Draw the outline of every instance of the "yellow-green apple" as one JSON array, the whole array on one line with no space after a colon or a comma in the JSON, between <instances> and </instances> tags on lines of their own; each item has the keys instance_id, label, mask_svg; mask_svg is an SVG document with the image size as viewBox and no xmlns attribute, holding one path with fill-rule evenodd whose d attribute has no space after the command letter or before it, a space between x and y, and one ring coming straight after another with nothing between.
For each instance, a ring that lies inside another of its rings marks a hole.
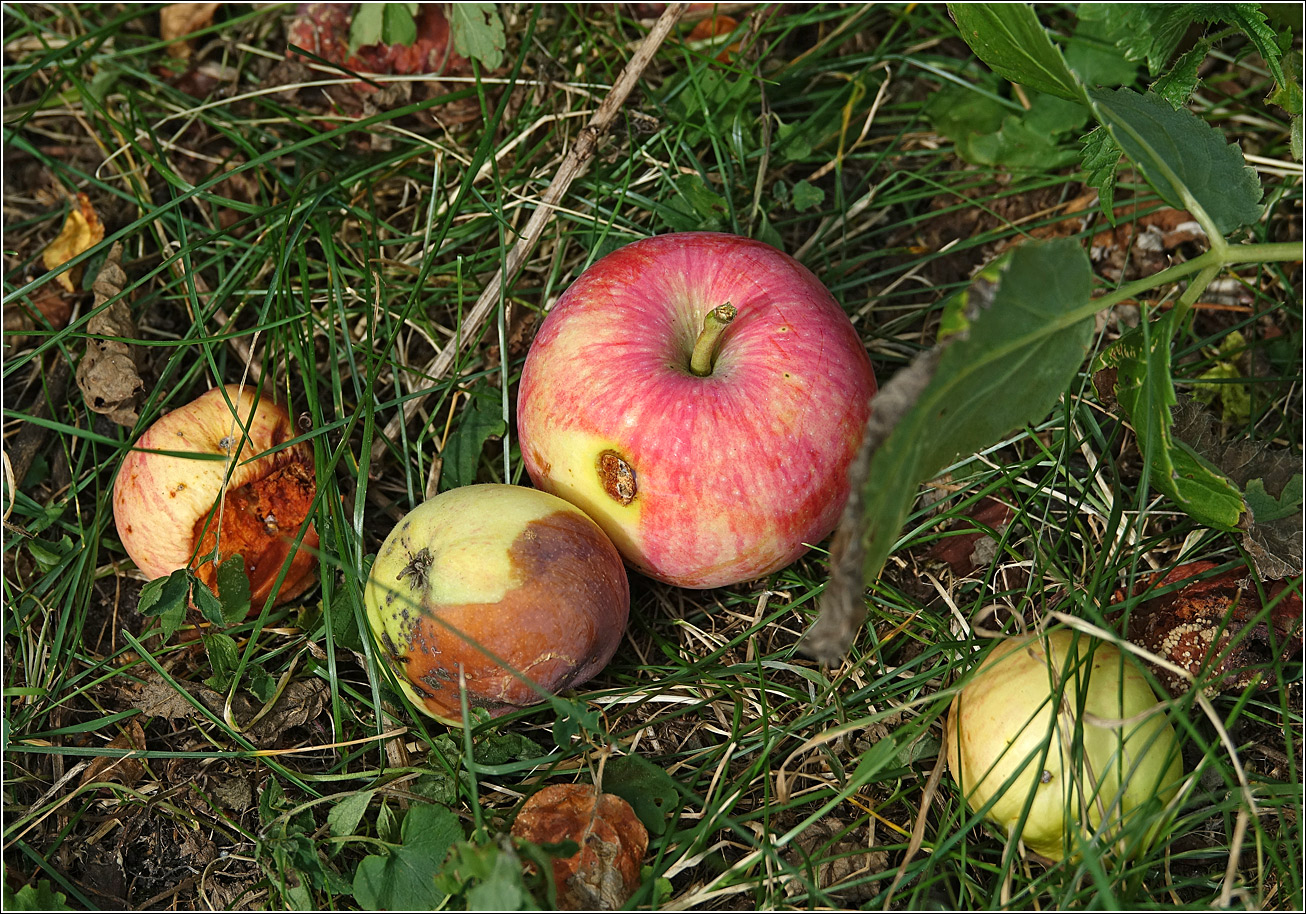
<instances>
[{"instance_id":1,"label":"yellow-green apple","mask_svg":"<svg viewBox=\"0 0 1306 914\"><path fill-rule=\"evenodd\" d=\"M398 683L418 709L446 723L461 723L461 693L465 689L469 707L486 709L493 717L544 700L540 689L552 694L588 681L608 663L619 645L629 613L629 585L621 558L600 528L575 506L547 493L521 486L490 484L454 488L422 503L402 518L379 550L363 592L369 624Z\"/></svg>"},{"instance_id":2,"label":"yellow-green apple","mask_svg":"<svg viewBox=\"0 0 1306 914\"><path fill-rule=\"evenodd\" d=\"M523 463L535 485L575 503L603 526L631 567L658 580L689 588L710 588L756 579L789 564L832 531L849 493L848 467L859 445L876 385L866 350L847 315L819 280L796 260L764 243L723 233L678 233L642 239L599 259L567 289L543 322L527 356L520 384L517 417Z\"/></svg>"},{"instance_id":3,"label":"yellow-green apple","mask_svg":"<svg viewBox=\"0 0 1306 914\"><path fill-rule=\"evenodd\" d=\"M1066 630L1000 641L954 698L947 719L947 762L972 811L987 808L986 817L1010 834L1025 815L1019 836L1027 847L1052 861L1077 856L1096 831L1110 844L1122 838L1125 822L1136 822L1122 848L1129 856L1141 853L1160 832L1165 804L1177 793L1184 773L1174 730L1144 675L1112 645Z\"/></svg>"},{"instance_id":4,"label":"yellow-green apple","mask_svg":"<svg viewBox=\"0 0 1306 914\"><path fill-rule=\"evenodd\" d=\"M210 390L193 401L162 416L143 433L123 461L115 481L113 503L116 527L126 552L144 574L155 579L192 564L200 578L213 589L216 577L215 553L219 563L234 554L242 555L251 585L251 609L261 608L286 563L290 564L275 601L284 604L305 592L314 583L318 537L308 516L316 489L311 448L303 442L281 447L297 435L287 410L251 388L233 385ZM295 540L306 525L301 548L295 549Z\"/></svg>"}]
</instances>

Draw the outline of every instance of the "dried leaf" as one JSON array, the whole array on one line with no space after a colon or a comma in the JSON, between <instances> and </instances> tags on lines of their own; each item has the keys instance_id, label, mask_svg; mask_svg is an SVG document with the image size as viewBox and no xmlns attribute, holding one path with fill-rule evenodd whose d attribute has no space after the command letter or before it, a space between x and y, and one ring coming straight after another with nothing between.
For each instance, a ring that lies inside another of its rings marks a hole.
<instances>
[{"instance_id":1,"label":"dried leaf","mask_svg":"<svg viewBox=\"0 0 1306 914\"><path fill-rule=\"evenodd\" d=\"M54 270L102 241L104 237L104 228L86 194L78 193L77 206L70 210L60 233L43 251L42 260L46 270ZM80 267L59 274L55 280L68 292L74 292L80 276Z\"/></svg>"},{"instance_id":2,"label":"dried leaf","mask_svg":"<svg viewBox=\"0 0 1306 914\"><path fill-rule=\"evenodd\" d=\"M173 41L168 50L170 55L177 58L188 58L193 51L189 43L176 40L206 27L211 24L219 3L175 3L164 7L160 13L160 37L166 41Z\"/></svg>"},{"instance_id":3,"label":"dried leaf","mask_svg":"<svg viewBox=\"0 0 1306 914\"><path fill-rule=\"evenodd\" d=\"M115 423L129 427L134 426L138 417L135 407L137 393L145 387L139 376L131 346L120 339L99 339L95 337L133 338L137 333L128 302L119 299L101 310L106 302L120 294L126 282L126 276L120 265L121 244L114 244L93 285L96 314L88 321L87 330L89 336L86 353L77 368L76 380L91 411L107 415Z\"/></svg>"},{"instance_id":4,"label":"dried leaf","mask_svg":"<svg viewBox=\"0 0 1306 914\"><path fill-rule=\"evenodd\" d=\"M96 756L83 773L79 782L79 787L92 782L108 780L116 781L128 787L134 786L144 774L144 766L138 759L121 756ZM107 744L107 748L125 750L145 750L145 738L142 726L136 717L126 721L125 732L116 737Z\"/></svg>"},{"instance_id":5,"label":"dried leaf","mask_svg":"<svg viewBox=\"0 0 1306 914\"><path fill-rule=\"evenodd\" d=\"M288 731L311 722L321 714L329 698L329 689L325 682L317 679L291 681L265 713L263 706L240 694L233 698L231 711L236 724L255 745L266 748L273 747ZM184 692L180 692L158 674L151 674L128 696L128 701L145 715L173 720L207 719L186 696L190 696L219 717L223 715L226 699L224 695L204 685L182 681L175 682Z\"/></svg>"}]
</instances>

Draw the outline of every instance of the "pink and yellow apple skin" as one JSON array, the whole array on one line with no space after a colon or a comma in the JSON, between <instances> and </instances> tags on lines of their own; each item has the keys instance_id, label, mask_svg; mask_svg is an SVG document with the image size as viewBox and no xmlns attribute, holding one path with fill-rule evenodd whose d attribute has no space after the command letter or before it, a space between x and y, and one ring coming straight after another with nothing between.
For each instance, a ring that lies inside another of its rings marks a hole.
<instances>
[{"instance_id":1,"label":"pink and yellow apple skin","mask_svg":"<svg viewBox=\"0 0 1306 914\"><path fill-rule=\"evenodd\" d=\"M860 442L877 384L865 348L847 315L817 278L796 260L762 242L721 233L677 233L636 241L595 262L560 298L541 326L522 371L517 416L523 462L534 485L580 507L600 524L632 568L654 579L689 588L710 588L754 580L788 565L832 532L849 494L848 469ZM710 375L692 374L688 363L707 313L727 302L738 311L721 338Z\"/></svg>"},{"instance_id":2,"label":"pink and yellow apple skin","mask_svg":"<svg viewBox=\"0 0 1306 914\"><path fill-rule=\"evenodd\" d=\"M114 484L113 505L116 527L126 552L144 575L154 580L194 563L199 579L215 588L216 569L210 557L217 545L219 560L241 553L251 585L251 612L261 607L288 561L289 565L274 602L289 603L316 583L318 535L308 516L316 491L312 450L306 442L283 446L297 435L287 410L251 387L231 384L211 390L160 417L141 436L123 460ZM294 543L301 528L305 533L298 549Z\"/></svg>"}]
</instances>

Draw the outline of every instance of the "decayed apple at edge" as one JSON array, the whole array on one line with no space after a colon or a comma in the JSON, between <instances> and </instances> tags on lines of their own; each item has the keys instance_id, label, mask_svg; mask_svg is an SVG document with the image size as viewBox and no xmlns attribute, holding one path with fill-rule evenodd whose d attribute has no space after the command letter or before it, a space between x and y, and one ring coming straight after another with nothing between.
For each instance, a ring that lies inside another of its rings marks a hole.
<instances>
[{"instance_id":1,"label":"decayed apple at edge","mask_svg":"<svg viewBox=\"0 0 1306 914\"><path fill-rule=\"evenodd\" d=\"M364 591L367 619L395 679L417 709L445 723L462 724L461 700L464 689L470 708L484 708L494 717L544 700L539 689L554 693L580 685L598 673L616 652L627 623L630 597L627 577L619 554L595 522L567 501L525 486L484 484L453 488L417 506L397 524L378 551Z\"/></svg>"},{"instance_id":2,"label":"decayed apple at edge","mask_svg":"<svg viewBox=\"0 0 1306 914\"><path fill-rule=\"evenodd\" d=\"M722 233L677 233L639 240L598 260L563 294L542 324L524 365L516 417L524 464L535 486L571 501L600 523L631 567L655 579L690 588L710 588L756 579L791 563L832 531L849 493L848 468L860 441L877 384L864 347L848 316L817 277L791 257L761 242Z\"/></svg>"},{"instance_id":3,"label":"decayed apple at edge","mask_svg":"<svg viewBox=\"0 0 1306 914\"><path fill-rule=\"evenodd\" d=\"M251 583L251 611L260 609L289 558L290 565L274 600L284 604L304 593L315 582L317 531L307 517L316 489L311 448L303 442L274 450L297 435L288 412L268 396L259 397L254 389L233 384L211 389L194 400L163 415L141 435L123 461L115 481L113 499L115 523L125 550L145 576L158 579L194 562L197 576L212 588L217 574L212 558L216 544L220 561L239 552ZM306 527L300 549L294 549L295 538Z\"/></svg>"}]
</instances>

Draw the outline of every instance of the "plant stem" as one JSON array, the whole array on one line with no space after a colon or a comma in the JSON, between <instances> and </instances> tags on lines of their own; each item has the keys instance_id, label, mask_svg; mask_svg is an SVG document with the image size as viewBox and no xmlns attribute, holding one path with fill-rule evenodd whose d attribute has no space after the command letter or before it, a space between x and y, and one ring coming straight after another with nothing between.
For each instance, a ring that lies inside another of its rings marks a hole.
<instances>
[{"instance_id":1,"label":"plant stem","mask_svg":"<svg viewBox=\"0 0 1306 914\"><path fill-rule=\"evenodd\" d=\"M703 328L696 341L690 360L690 370L696 376L705 377L711 374L714 366L717 345L723 332L736 316L737 310L729 301L709 311L705 316Z\"/></svg>"}]
</instances>

